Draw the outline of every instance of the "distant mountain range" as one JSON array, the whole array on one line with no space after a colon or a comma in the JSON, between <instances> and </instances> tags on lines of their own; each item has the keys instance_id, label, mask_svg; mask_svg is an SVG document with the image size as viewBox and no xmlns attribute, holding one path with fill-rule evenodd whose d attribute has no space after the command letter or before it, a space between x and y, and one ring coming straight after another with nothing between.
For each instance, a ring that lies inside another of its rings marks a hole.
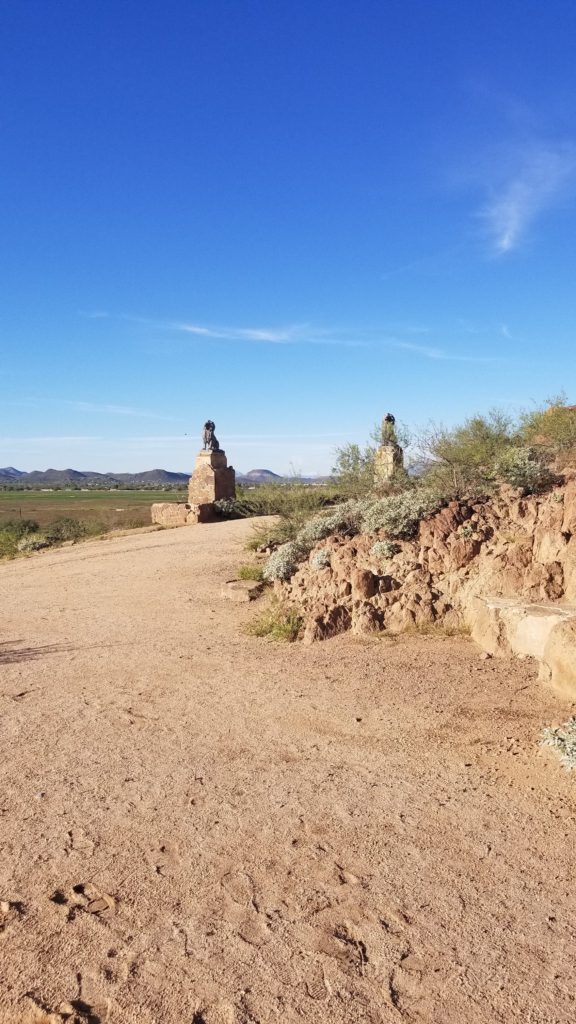
<instances>
[{"instance_id":1,"label":"distant mountain range","mask_svg":"<svg viewBox=\"0 0 576 1024\"><path fill-rule=\"evenodd\" d=\"M12 467L0 468L0 485L15 485L21 487L101 487L167 485L186 484L190 474L171 472L159 469L134 474L126 473L99 473L95 471L80 471L73 469L23 472Z\"/></svg>"},{"instance_id":2,"label":"distant mountain range","mask_svg":"<svg viewBox=\"0 0 576 1024\"><path fill-rule=\"evenodd\" d=\"M170 486L177 487L186 485L191 473L182 473L156 469L139 473L101 473L93 471L81 471L72 469L23 472L13 467L0 468L0 486L8 486L41 488L68 487L92 488L139 487ZM238 473L236 478L238 483L248 486L266 483L281 482L284 478L267 469L254 469L245 474ZM301 478L312 481L318 478Z\"/></svg>"}]
</instances>

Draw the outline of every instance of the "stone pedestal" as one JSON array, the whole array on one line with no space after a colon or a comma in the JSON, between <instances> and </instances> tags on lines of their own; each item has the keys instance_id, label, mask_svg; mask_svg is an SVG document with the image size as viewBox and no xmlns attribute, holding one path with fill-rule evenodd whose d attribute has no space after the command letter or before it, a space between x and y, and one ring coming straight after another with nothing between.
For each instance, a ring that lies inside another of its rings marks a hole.
<instances>
[{"instance_id":1,"label":"stone pedestal","mask_svg":"<svg viewBox=\"0 0 576 1024\"><path fill-rule=\"evenodd\" d=\"M376 487L377 486L390 481L396 471L403 469L403 450L396 442L389 442L379 447L375 454L374 475Z\"/></svg>"},{"instance_id":2,"label":"stone pedestal","mask_svg":"<svg viewBox=\"0 0 576 1024\"><path fill-rule=\"evenodd\" d=\"M198 454L195 467L189 482L188 502L153 503L151 511L152 522L165 527L181 526L214 521L218 517L213 502L222 499L234 499L236 495L235 488L235 472L233 467L228 467L225 451L221 450L205 450Z\"/></svg>"},{"instance_id":3,"label":"stone pedestal","mask_svg":"<svg viewBox=\"0 0 576 1024\"><path fill-rule=\"evenodd\" d=\"M189 485L189 504L193 506L202 506L221 499L235 499L235 472L233 468L228 466L225 452L221 450L215 451L201 451L196 458L196 464Z\"/></svg>"}]
</instances>

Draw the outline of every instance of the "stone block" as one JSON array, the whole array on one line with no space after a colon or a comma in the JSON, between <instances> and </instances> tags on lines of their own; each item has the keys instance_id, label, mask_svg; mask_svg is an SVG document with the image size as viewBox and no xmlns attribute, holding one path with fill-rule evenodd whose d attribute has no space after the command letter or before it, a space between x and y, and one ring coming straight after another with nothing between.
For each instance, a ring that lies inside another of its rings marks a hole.
<instances>
[{"instance_id":1,"label":"stone block","mask_svg":"<svg viewBox=\"0 0 576 1024\"><path fill-rule=\"evenodd\" d=\"M235 472L233 468L227 466L227 459L224 451L203 451L198 454L194 471L190 479L189 488L189 504L194 505L201 505L224 499L235 499Z\"/></svg>"},{"instance_id":2,"label":"stone block","mask_svg":"<svg viewBox=\"0 0 576 1024\"><path fill-rule=\"evenodd\" d=\"M563 696L573 700L576 696L576 617L564 620L556 624L550 633L544 649L541 677L547 681Z\"/></svg>"},{"instance_id":3,"label":"stone block","mask_svg":"<svg viewBox=\"0 0 576 1024\"><path fill-rule=\"evenodd\" d=\"M221 596L238 603L247 603L259 597L262 593L264 588L264 584L260 582L251 580L232 580L226 582L221 592Z\"/></svg>"},{"instance_id":4,"label":"stone block","mask_svg":"<svg viewBox=\"0 0 576 1024\"><path fill-rule=\"evenodd\" d=\"M186 526L189 507L186 503L166 502L164 503L152 503L151 510L152 523L167 527Z\"/></svg>"},{"instance_id":5,"label":"stone block","mask_svg":"<svg viewBox=\"0 0 576 1024\"><path fill-rule=\"evenodd\" d=\"M484 650L493 655L507 655L512 654L522 657L533 657L541 662L546 660L545 654L549 638L554 630L562 623L576 620L576 607L554 604L539 604L516 599L494 598L477 598L467 610L466 617L471 628L472 638Z\"/></svg>"},{"instance_id":6,"label":"stone block","mask_svg":"<svg viewBox=\"0 0 576 1024\"><path fill-rule=\"evenodd\" d=\"M187 507L188 511L186 523L189 525L200 523L214 522L217 517L212 502L198 504L188 503Z\"/></svg>"},{"instance_id":7,"label":"stone block","mask_svg":"<svg viewBox=\"0 0 576 1024\"><path fill-rule=\"evenodd\" d=\"M391 479L395 472L403 468L403 450L398 444L390 442L379 447L375 453L374 472L375 485L384 483Z\"/></svg>"}]
</instances>

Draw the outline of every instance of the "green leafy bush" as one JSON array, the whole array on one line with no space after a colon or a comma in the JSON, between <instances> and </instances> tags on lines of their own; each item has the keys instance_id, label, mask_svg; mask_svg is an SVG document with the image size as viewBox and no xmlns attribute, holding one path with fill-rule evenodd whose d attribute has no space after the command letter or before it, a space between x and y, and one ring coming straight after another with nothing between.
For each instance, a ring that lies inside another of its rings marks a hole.
<instances>
[{"instance_id":1,"label":"green leafy bush","mask_svg":"<svg viewBox=\"0 0 576 1024\"><path fill-rule=\"evenodd\" d=\"M39 531L39 525L36 521L31 519L18 518L4 521L1 525L0 530L9 532L17 540L29 534Z\"/></svg>"},{"instance_id":2,"label":"green leafy bush","mask_svg":"<svg viewBox=\"0 0 576 1024\"><path fill-rule=\"evenodd\" d=\"M551 454L562 453L576 449L576 407L567 405L566 395L561 394L547 400L543 408L523 413L521 417L521 431L524 441L530 445L535 445L550 450Z\"/></svg>"},{"instance_id":3,"label":"green leafy bush","mask_svg":"<svg viewBox=\"0 0 576 1024\"><path fill-rule=\"evenodd\" d=\"M338 486L343 493L357 497L367 494L374 488L375 458L376 449L374 445L367 445L364 449L355 443L350 443L336 449L336 456L332 474Z\"/></svg>"},{"instance_id":4,"label":"green leafy bush","mask_svg":"<svg viewBox=\"0 0 576 1024\"><path fill-rule=\"evenodd\" d=\"M79 520L69 517L59 517L51 523L45 529L45 534L49 541L54 544L66 541L76 541L87 535L87 528L85 524Z\"/></svg>"},{"instance_id":5,"label":"green leafy bush","mask_svg":"<svg viewBox=\"0 0 576 1024\"><path fill-rule=\"evenodd\" d=\"M512 419L504 412L494 409L485 416L477 415L469 418L462 424L452 428L432 424L422 432L418 440L420 455L426 466L425 477L429 486L450 494L462 494L466 492L486 492L493 486L495 462L504 450L518 442L518 431Z\"/></svg>"},{"instance_id":6,"label":"green leafy bush","mask_svg":"<svg viewBox=\"0 0 576 1024\"><path fill-rule=\"evenodd\" d=\"M6 530L0 530L0 558L14 558L18 551L17 544L18 543L14 535L10 532Z\"/></svg>"}]
</instances>

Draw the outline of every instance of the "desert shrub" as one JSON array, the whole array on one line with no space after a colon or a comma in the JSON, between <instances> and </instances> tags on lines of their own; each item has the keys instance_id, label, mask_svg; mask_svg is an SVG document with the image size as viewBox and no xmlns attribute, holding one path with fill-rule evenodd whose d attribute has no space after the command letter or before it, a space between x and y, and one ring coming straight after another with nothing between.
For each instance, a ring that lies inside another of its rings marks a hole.
<instances>
[{"instance_id":1,"label":"desert shrub","mask_svg":"<svg viewBox=\"0 0 576 1024\"><path fill-rule=\"evenodd\" d=\"M391 541L376 541L370 549L370 554L377 558L391 558L401 551L401 546Z\"/></svg>"},{"instance_id":2,"label":"desert shrub","mask_svg":"<svg viewBox=\"0 0 576 1024\"><path fill-rule=\"evenodd\" d=\"M287 581L317 543L335 534L353 536L359 533L371 533L383 528L392 537L410 538L414 534L421 518L440 508L443 502L436 492L421 489L410 491L380 499L352 499L335 507L327 513L310 519L296 535L294 539L278 548L269 558L263 570L264 579Z\"/></svg>"},{"instance_id":3,"label":"desert shrub","mask_svg":"<svg viewBox=\"0 0 576 1024\"><path fill-rule=\"evenodd\" d=\"M250 502L245 500L237 499L219 499L214 502L214 510L219 517L225 520L232 520L248 518L256 514Z\"/></svg>"},{"instance_id":4,"label":"desert shrub","mask_svg":"<svg viewBox=\"0 0 576 1024\"><path fill-rule=\"evenodd\" d=\"M502 480L517 488L521 488L526 493L532 493L541 489L552 482L553 477L550 471L534 449L530 447L509 447L502 452L495 463L494 471L497 479Z\"/></svg>"},{"instance_id":5,"label":"desert shrub","mask_svg":"<svg viewBox=\"0 0 576 1024\"><path fill-rule=\"evenodd\" d=\"M330 552L325 548L323 548L312 555L310 565L315 570L319 570L331 567L331 561Z\"/></svg>"},{"instance_id":6,"label":"desert shrub","mask_svg":"<svg viewBox=\"0 0 576 1024\"><path fill-rule=\"evenodd\" d=\"M0 530L9 532L17 540L29 534L39 531L39 525L35 520L29 519L18 518L16 519L7 520L0 525Z\"/></svg>"},{"instance_id":7,"label":"desert shrub","mask_svg":"<svg viewBox=\"0 0 576 1024\"><path fill-rule=\"evenodd\" d=\"M460 494L467 492L485 492L493 486L495 463L504 450L518 442L518 431L511 418L501 410L490 410L487 416L476 415L467 419L463 424L452 428L432 424L422 432L418 440L420 455L426 467L425 476L428 486L439 489L445 493Z\"/></svg>"},{"instance_id":8,"label":"desert shrub","mask_svg":"<svg viewBox=\"0 0 576 1024\"><path fill-rule=\"evenodd\" d=\"M301 548L310 550L317 542L337 533L353 535L359 531L364 513L371 505L371 500L365 499L351 499L336 506L328 512L314 517L303 526L296 536L296 540Z\"/></svg>"},{"instance_id":9,"label":"desert shrub","mask_svg":"<svg viewBox=\"0 0 576 1024\"><path fill-rule=\"evenodd\" d=\"M149 516L134 516L123 521L120 525L120 529L130 530L139 529L149 525ZM109 528L105 524L99 523L84 523L85 528L85 532L84 536L95 536L107 532Z\"/></svg>"},{"instance_id":10,"label":"desert shrub","mask_svg":"<svg viewBox=\"0 0 576 1024\"><path fill-rule=\"evenodd\" d=\"M318 486L295 483L262 485L251 490L247 499L253 516L277 516L276 522L261 523L255 524L253 535L247 543L248 550L256 550L267 547L276 547L296 538L303 525L322 509L330 507L340 500L338 489L332 485Z\"/></svg>"},{"instance_id":11,"label":"desert shrub","mask_svg":"<svg viewBox=\"0 0 576 1024\"><path fill-rule=\"evenodd\" d=\"M296 570L298 563L303 556L302 550L295 541L290 541L284 544L271 554L263 568L263 579L272 582L277 580L286 581L290 579Z\"/></svg>"},{"instance_id":12,"label":"desert shrub","mask_svg":"<svg viewBox=\"0 0 576 1024\"><path fill-rule=\"evenodd\" d=\"M368 445L362 449L357 443L349 443L336 449L335 456L335 463L332 470L332 476L343 494L361 496L370 492L374 485L375 455L376 449L374 445Z\"/></svg>"},{"instance_id":13,"label":"desert shrub","mask_svg":"<svg viewBox=\"0 0 576 1024\"><path fill-rule=\"evenodd\" d=\"M576 717L573 717L562 725L557 727L548 727L543 730L541 740L541 746L552 746L559 755L561 763L566 769L571 770L576 767Z\"/></svg>"},{"instance_id":14,"label":"desert shrub","mask_svg":"<svg viewBox=\"0 0 576 1024\"><path fill-rule=\"evenodd\" d=\"M371 504L362 517L362 532L371 533L381 529L385 531L389 536L407 539L414 535L421 519L440 508L444 500L434 491L419 489L381 499Z\"/></svg>"},{"instance_id":15,"label":"desert shrub","mask_svg":"<svg viewBox=\"0 0 576 1024\"><path fill-rule=\"evenodd\" d=\"M522 439L529 445L535 445L549 450L551 454L564 453L576 450L576 407L567 405L567 400L564 394L547 399L543 408L523 413L520 418Z\"/></svg>"},{"instance_id":16,"label":"desert shrub","mask_svg":"<svg viewBox=\"0 0 576 1024\"><path fill-rule=\"evenodd\" d=\"M309 519L289 542L284 544L270 556L264 568L264 578L270 580L288 580L295 572L299 562L303 561L318 542L337 533L353 536L360 531L363 516L373 503L369 499L355 500L351 499L322 514Z\"/></svg>"},{"instance_id":17,"label":"desert shrub","mask_svg":"<svg viewBox=\"0 0 576 1024\"><path fill-rule=\"evenodd\" d=\"M263 550L267 548L274 549L294 538L297 531L297 527L291 520L277 519L277 520L254 524L252 535L246 543L246 548L250 551L256 551Z\"/></svg>"},{"instance_id":18,"label":"desert shrub","mask_svg":"<svg viewBox=\"0 0 576 1024\"><path fill-rule=\"evenodd\" d=\"M244 580L262 581L263 577L263 567L255 563L250 564L245 564L240 566L238 570L238 578Z\"/></svg>"},{"instance_id":19,"label":"desert shrub","mask_svg":"<svg viewBox=\"0 0 576 1024\"><path fill-rule=\"evenodd\" d=\"M88 532L86 524L79 520L69 517L59 517L47 526L44 533L50 543L54 544L66 541L76 541L86 536Z\"/></svg>"},{"instance_id":20,"label":"desert shrub","mask_svg":"<svg viewBox=\"0 0 576 1024\"><path fill-rule=\"evenodd\" d=\"M250 514L256 516L277 515L287 519L293 519L299 523L310 517L316 511L332 504L339 499L337 487L329 484L319 486L294 482L260 485L251 490L239 487L238 500L250 507Z\"/></svg>"},{"instance_id":21,"label":"desert shrub","mask_svg":"<svg viewBox=\"0 0 576 1024\"><path fill-rule=\"evenodd\" d=\"M11 532L4 530L0 530L0 558L11 558L15 556L18 550L17 545L17 540Z\"/></svg>"},{"instance_id":22,"label":"desert shrub","mask_svg":"<svg viewBox=\"0 0 576 1024\"><path fill-rule=\"evenodd\" d=\"M24 553L37 551L51 546L51 541L43 534L39 532L22 536L17 543L17 551Z\"/></svg>"},{"instance_id":23,"label":"desert shrub","mask_svg":"<svg viewBox=\"0 0 576 1024\"><path fill-rule=\"evenodd\" d=\"M252 635L278 641L293 642L298 638L302 628L303 620L296 610L277 600L272 600L268 606L262 612L247 625L247 632Z\"/></svg>"}]
</instances>

